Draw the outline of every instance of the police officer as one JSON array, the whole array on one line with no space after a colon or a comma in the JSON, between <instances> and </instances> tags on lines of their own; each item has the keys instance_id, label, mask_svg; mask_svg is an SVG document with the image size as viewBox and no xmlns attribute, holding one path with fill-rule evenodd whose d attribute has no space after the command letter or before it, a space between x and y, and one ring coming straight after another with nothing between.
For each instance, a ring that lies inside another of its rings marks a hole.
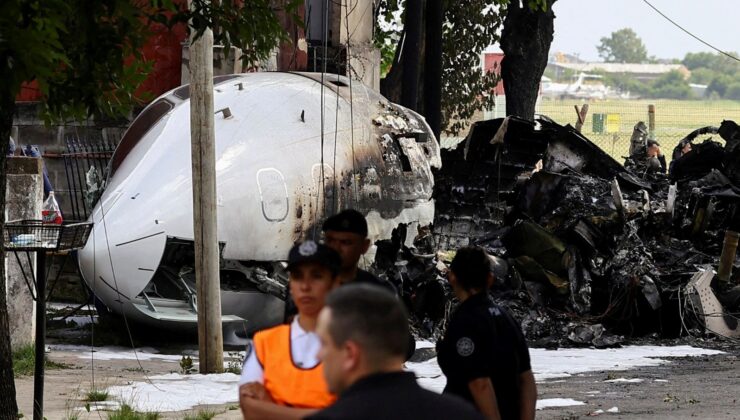
<instances>
[{"instance_id":1,"label":"police officer","mask_svg":"<svg viewBox=\"0 0 740 420\"><path fill-rule=\"evenodd\" d=\"M356 283L368 283L378 285L391 290L395 293L395 289L389 282L381 280L369 272L359 268L358 264L363 255L367 252L371 244L368 234L368 227L365 217L359 212L353 209L346 209L327 219L322 226L324 234L324 243L339 253L342 260L342 264L339 274L339 280L341 284Z\"/></svg>"},{"instance_id":2,"label":"police officer","mask_svg":"<svg viewBox=\"0 0 740 420\"><path fill-rule=\"evenodd\" d=\"M368 234L368 226L365 217L355 209L346 209L327 219L322 227L324 234L324 243L339 253L342 260L342 264L339 274L340 285L361 283L379 286L386 289L394 294L398 295L398 291L390 282L380 279L369 272L358 267L359 261L368 250L371 244ZM416 342L410 331L407 335L407 349L406 360L410 359L415 352Z\"/></svg>"},{"instance_id":3,"label":"police officer","mask_svg":"<svg viewBox=\"0 0 740 420\"><path fill-rule=\"evenodd\" d=\"M479 247L468 247L459 249L451 264L447 279L460 303L451 317L443 339L438 344L438 361L443 373L448 377L444 393L457 395L474 404L480 412L490 419L534 419L536 398L536 387L531 369L528 348L520 327L507 311L492 302L487 290L493 280L490 270L490 261L486 253Z\"/></svg>"},{"instance_id":4,"label":"police officer","mask_svg":"<svg viewBox=\"0 0 740 420\"><path fill-rule=\"evenodd\" d=\"M284 418L300 418L330 404L335 400L335 396L329 392L322 375L322 366L317 358L321 343L315 332L318 315L330 290L337 286L340 263L340 256L330 247L308 240L291 248L288 259L289 285L291 296L298 312L290 324L284 324L256 333L247 353L240 381L240 404L245 419Z\"/></svg>"}]
</instances>

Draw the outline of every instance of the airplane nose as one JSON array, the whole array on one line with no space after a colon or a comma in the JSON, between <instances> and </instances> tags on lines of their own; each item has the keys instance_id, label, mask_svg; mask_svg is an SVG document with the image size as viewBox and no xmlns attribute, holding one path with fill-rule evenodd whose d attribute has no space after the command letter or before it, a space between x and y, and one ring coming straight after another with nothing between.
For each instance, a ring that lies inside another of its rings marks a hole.
<instances>
[{"instance_id":1,"label":"airplane nose","mask_svg":"<svg viewBox=\"0 0 740 420\"><path fill-rule=\"evenodd\" d=\"M114 300L131 300L141 293L154 275L164 252L167 235L163 230L152 229L137 223L135 215L126 215L121 212L107 211L104 221L99 212L94 215L95 224L86 244L80 251L78 255L80 270L87 285L98 295Z\"/></svg>"}]
</instances>

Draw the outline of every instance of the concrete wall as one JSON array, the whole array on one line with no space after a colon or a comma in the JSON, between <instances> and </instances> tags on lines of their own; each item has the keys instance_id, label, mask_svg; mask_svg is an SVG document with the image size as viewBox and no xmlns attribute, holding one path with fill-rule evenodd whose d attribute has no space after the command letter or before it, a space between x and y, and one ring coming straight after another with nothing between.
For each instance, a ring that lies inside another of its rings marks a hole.
<instances>
[{"instance_id":1,"label":"concrete wall","mask_svg":"<svg viewBox=\"0 0 740 420\"><path fill-rule=\"evenodd\" d=\"M374 46L373 39L374 25L373 0L350 0L342 3L340 7L334 7L332 11L334 32L334 42L349 48L349 68L347 76L361 81L375 91L380 91L380 51Z\"/></svg>"},{"instance_id":2,"label":"concrete wall","mask_svg":"<svg viewBox=\"0 0 740 420\"><path fill-rule=\"evenodd\" d=\"M30 253L30 260L33 264L29 267L25 252L18 253L22 264L22 268L29 277L26 279L12 251L7 251L5 260L7 305L9 317L11 345L14 351L22 347L33 343L35 331L35 304L26 281L33 285L31 276L35 271L35 253ZM41 173L41 160L36 158L8 158L8 164L6 192L6 221L22 219L41 219L43 192L43 183Z\"/></svg>"}]
</instances>

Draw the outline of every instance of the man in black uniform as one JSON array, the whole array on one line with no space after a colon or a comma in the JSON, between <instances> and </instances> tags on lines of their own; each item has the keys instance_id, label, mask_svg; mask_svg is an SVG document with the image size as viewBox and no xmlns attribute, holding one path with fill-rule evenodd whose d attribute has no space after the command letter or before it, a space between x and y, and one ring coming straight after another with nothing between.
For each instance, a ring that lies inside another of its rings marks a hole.
<instances>
[{"instance_id":1,"label":"man in black uniform","mask_svg":"<svg viewBox=\"0 0 740 420\"><path fill-rule=\"evenodd\" d=\"M407 316L401 303L388 291L366 284L351 284L337 289L329 295L319 317L317 330L322 346L319 356L322 362L324 376L330 391L340 396L335 404L306 418L314 420L325 419L397 419L401 420L428 419L484 419L470 405L459 399L434 393L423 389L417 384L413 373L403 371L404 356L406 352L408 329Z\"/></svg>"},{"instance_id":2,"label":"man in black uniform","mask_svg":"<svg viewBox=\"0 0 740 420\"><path fill-rule=\"evenodd\" d=\"M485 251L477 247L467 247L459 250L451 263L448 280L456 296L461 302L451 317L444 337L437 346L439 364L448 381L444 393L457 395L474 404L487 418L499 419L533 419L535 413L536 387L531 369L528 348L520 327L508 312L494 303L487 292L493 279L490 270L490 261Z\"/></svg>"},{"instance_id":3,"label":"man in black uniform","mask_svg":"<svg viewBox=\"0 0 740 420\"><path fill-rule=\"evenodd\" d=\"M365 217L358 211L351 209L346 209L327 219L322 226L325 244L339 253L342 259L342 265L339 275L340 284L356 283L369 283L379 285L395 292L395 288L388 282L379 279L372 274L358 267L359 260L368 250L371 243L368 237L368 227Z\"/></svg>"},{"instance_id":4,"label":"man in black uniform","mask_svg":"<svg viewBox=\"0 0 740 420\"><path fill-rule=\"evenodd\" d=\"M339 253L342 260L339 276L340 285L361 283L374 285L382 287L397 295L399 291L389 282L378 278L371 273L358 267L359 260L368 250L371 244L368 234L368 226L365 217L359 212L353 209L346 209L327 219L322 226L325 244ZM413 336L410 332L407 336L408 346L406 360L410 359L415 352L416 342Z\"/></svg>"}]
</instances>

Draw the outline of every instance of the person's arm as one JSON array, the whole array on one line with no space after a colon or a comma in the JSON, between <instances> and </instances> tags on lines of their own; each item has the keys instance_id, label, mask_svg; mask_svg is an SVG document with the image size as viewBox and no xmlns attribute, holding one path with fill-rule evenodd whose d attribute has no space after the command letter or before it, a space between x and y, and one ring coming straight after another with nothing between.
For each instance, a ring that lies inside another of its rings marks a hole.
<instances>
[{"instance_id":1,"label":"person's arm","mask_svg":"<svg viewBox=\"0 0 740 420\"><path fill-rule=\"evenodd\" d=\"M490 378L488 377L480 378L474 379L468 383L468 387L478 410L489 420L501 420L494 388Z\"/></svg>"},{"instance_id":2,"label":"person's arm","mask_svg":"<svg viewBox=\"0 0 740 420\"><path fill-rule=\"evenodd\" d=\"M308 409L296 408L278 405L272 402L263 401L253 398L245 397L240 399L240 404L244 420L260 420L264 419L277 420L298 420L310 415L318 411L317 409Z\"/></svg>"},{"instance_id":3,"label":"person's arm","mask_svg":"<svg viewBox=\"0 0 740 420\"><path fill-rule=\"evenodd\" d=\"M245 420L252 419L265 419L278 420L283 419L288 420L301 419L318 411L317 409L304 409L282 406L275 403L267 391L261 383L253 382L241 385L239 389L240 399L239 397L241 411Z\"/></svg>"},{"instance_id":4,"label":"person's arm","mask_svg":"<svg viewBox=\"0 0 740 420\"><path fill-rule=\"evenodd\" d=\"M533 420L535 417L537 395L537 391L534 377L532 371L529 370L520 374L521 393L520 398L520 420Z\"/></svg>"}]
</instances>

